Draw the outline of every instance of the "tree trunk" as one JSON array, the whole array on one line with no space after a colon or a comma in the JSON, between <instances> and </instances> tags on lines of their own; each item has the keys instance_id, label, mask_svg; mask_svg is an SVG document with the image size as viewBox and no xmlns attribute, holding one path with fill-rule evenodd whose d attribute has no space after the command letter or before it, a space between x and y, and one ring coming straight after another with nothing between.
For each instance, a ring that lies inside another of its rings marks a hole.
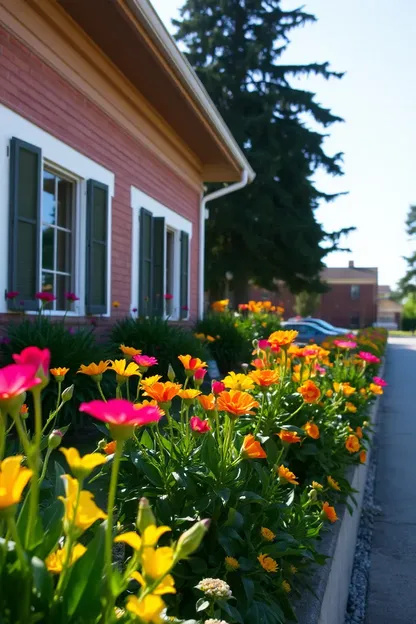
<instances>
[{"instance_id":1,"label":"tree trunk","mask_svg":"<svg viewBox=\"0 0 416 624\"><path fill-rule=\"evenodd\" d=\"M240 303L245 303L248 301L249 291L249 287L248 278L243 275L238 275L234 277L232 282L233 294L232 301L233 299L233 307L237 310Z\"/></svg>"}]
</instances>

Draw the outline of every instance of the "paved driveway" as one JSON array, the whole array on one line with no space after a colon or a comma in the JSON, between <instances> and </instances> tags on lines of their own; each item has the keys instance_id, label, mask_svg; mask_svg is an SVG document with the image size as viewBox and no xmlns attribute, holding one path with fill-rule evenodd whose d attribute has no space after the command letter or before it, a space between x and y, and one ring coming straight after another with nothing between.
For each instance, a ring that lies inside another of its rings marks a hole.
<instances>
[{"instance_id":1,"label":"paved driveway","mask_svg":"<svg viewBox=\"0 0 416 624\"><path fill-rule=\"evenodd\" d=\"M375 502L382 508L382 514L376 518L373 539L366 624L416 624L416 338L392 338L389 343L385 376L389 384L382 401L379 416L379 444Z\"/></svg>"}]
</instances>

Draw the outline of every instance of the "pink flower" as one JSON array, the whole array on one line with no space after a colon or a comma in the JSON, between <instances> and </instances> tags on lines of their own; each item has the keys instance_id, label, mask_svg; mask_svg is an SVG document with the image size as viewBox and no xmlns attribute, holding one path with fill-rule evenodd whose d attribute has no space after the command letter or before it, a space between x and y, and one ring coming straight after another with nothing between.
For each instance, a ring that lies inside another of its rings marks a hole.
<instances>
[{"instance_id":1,"label":"pink flower","mask_svg":"<svg viewBox=\"0 0 416 624\"><path fill-rule=\"evenodd\" d=\"M11 300L15 299L20 293L17 291L8 291L10 292L6 292L6 299Z\"/></svg>"},{"instance_id":2,"label":"pink flower","mask_svg":"<svg viewBox=\"0 0 416 624\"><path fill-rule=\"evenodd\" d=\"M66 292L64 296L67 301L74 302L79 300L79 296L78 298L75 293L71 292Z\"/></svg>"},{"instance_id":3,"label":"pink flower","mask_svg":"<svg viewBox=\"0 0 416 624\"><path fill-rule=\"evenodd\" d=\"M25 348L20 354L13 354L13 358L17 365L31 365L35 372L45 377L49 377L49 373L51 356L49 349L40 349L34 346Z\"/></svg>"},{"instance_id":4,"label":"pink flower","mask_svg":"<svg viewBox=\"0 0 416 624\"><path fill-rule=\"evenodd\" d=\"M184 311L189 311L189 307L185 305L180 308Z\"/></svg>"},{"instance_id":5,"label":"pink flower","mask_svg":"<svg viewBox=\"0 0 416 624\"><path fill-rule=\"evenodd\" d=\"M271 351L274 353L278 353L280 350L280 346L278 345L272 345L271 347Z\"/></svg>"},{"instance_id":6,"label":"pink flower","mask_svg":"<svg viewBox=\"0 0 416 624\"><path fill-rule=\"evenodd\" d=\"M212 382L211 388L212 386L212 391L216 396L225 390L225 386L223 382L214 380Z\"/></svg>"},{"instance_id":7,"label":"pink flower","mask_svg":"<svg viewBox=\"0 0 416 624\"><path fill-rule=\"evenodd\" d=\"M193 431L201 434L206 433L211 430L210 425L208 420L203 420L196 416L194 416L190 418L190 426L192 430Z\"/></svg>"},{"instance_id":8,"label":"pink flower","mask_svg":"<svg viewBox=\"0 0 416 624\"><path fill-rule=\"evenodd\" d=\"M356 336L352 333L349 333L345 335L345 339L346 337L347 339L355 341Z\"/></svg>"},{"instance_id":9,"label":"pink flower","mask_svg":"<svg viewBox=\"0 0 416 624\"><path fill-rule=\"evenodd\" d=\"M37 369L32 364L12 364L0 369L0 401L11 399L25 392L34 386L40 384L42 380L36 376Z\"/></svg>"},{"instance_id":10,"label":"pink flower","mask_svg":"<svg viewBox=\"0 0 416 624\"><path fill-rule=\"evenodd\" d=\"M133 308L132 311L134 313L135 313L139 310L137 308Z\"/></svg>"},{"instance_id":11,"label":"pink flower","mask_svg":"<svg viewBox=\"0 0 416 624\"><path fill-rule=\"evenodd\" d=\"M44 292L39 292L35 294L35 298L42 301L46 303L50 303L55 300L56 300L56 297L52 294L54 293Z\"/></svg>"},{"instance_id":12,"label":"pink flower","mask_svg":"<svg viewBox=\"0 0 416 624\"><path fill-rule=\"evenodd\" d=\"M207 372L207 370L203 368L199 368L194 371L194 379L197 380L203 380Z\"/></svg>"},{"instance_id":13,"label":"pink flower","mask_svg":"<svg viewBox=\"0 0 416 624\"><path fill-rule=\"evenodd\" d=\"M168 293L167 292L164 296L164 299L168 301L173 299L173 295Z\"/></svg>"},{"instance_id":14,"label":"pink flower","mask_svg":"<svg viewBox=\"0 0 416 624\"><path fill-rule=\"evenodd\" d=\"M337 339L339 340L334 340L334 344L338 347L342 349L354 349L357 345L358 344L354 341L341 340Z\"/></svg>"},{"instance_id":15,"label":"pink flower","mask_svg":"<svg viewBox=\"0 0 416 624\"><path fill-rule=\"evenodd\" d=\"M321 366L317 363L315 365L315 370L322 376L326 375L326 371L327 372L325 368Z\"/></svg>"},{"instance_id":16,"label":"pink flower","mask_svg":"<svg viewBox=\"0 0 416 624\"><path fill-rule=\"evenodd\" d=\"M385 387L388 386L388 383L383 379L379 377L373 377L373 382L377 385L381 387Z\"/></svg>"},{"instance_id":17,"label":"pink flower","mask_svg":"<svg viewBox=\"0 0 416 624\"><path fill-rule=\"evenodd\" d=\"M258 342L258 345L259 349L263 350L270 349L271 345L271 344L268 340L264 339L260 339Z\"/></svg>"},{"instance_id":18,"label":"pink flower","mask_svg":"<svg viewBox=\"0 0 416 624\"><path fill-rule=\"evenodd\" d=\"M135 363L139 366L139 367L148 369L147 368L158 364L158 360L154 357L153 356L141 355L134 355L132 358Z\"/></svg>"},{"instance_id":19,"label":"pink flower","mask_svg":"<svg viewBox=\"0 0 416 624\"><path fill-rule=\"evenodd\" d=\"M79 408L79 412L85 412L97 419L107 423L111 426L124 427L129 427L142 426L152 422L156 422L160 420L161 416L160 410L155 406L147 405L137 409L131 402L124 399L111 399L107 402L96 400L86 403L82 403Z\"/></svg>"},{"instance_id":20,"label":"pink flower","mask_svg":"<svg viewBox=\"0 0 416 624\"><path fill-rule=\"evenodd\" d=\"M361 351L358 353L358 357L364 361L371 364L379 363L381 359L369 352Z\"/></svg>"}]
</instances>

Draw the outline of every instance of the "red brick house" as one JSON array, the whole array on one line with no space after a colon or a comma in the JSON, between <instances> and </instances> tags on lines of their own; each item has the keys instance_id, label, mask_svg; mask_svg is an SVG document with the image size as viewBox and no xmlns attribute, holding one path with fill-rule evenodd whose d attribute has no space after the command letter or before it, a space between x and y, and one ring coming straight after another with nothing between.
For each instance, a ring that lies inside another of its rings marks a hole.
<instances>
[{"instance_id":1,"label":"red brick house","mask_svg":"<svg viewBox=\"0 0 416 624\"><path fill-rule=\"evenodd\" d=\"M16 308L31 312L39 307L34 293L44 289L57 296L52 305L52 315L63 315L69 306L64 293L74 292L80 299L70 305L69 316L99 315L105 318L135 314L168 314L172 320L193 321L203 310L204 241L205 203L223 193L239 189L254 178L254 173L189 64L179 50L147 0L0 0L0 236L0 293L19 292L15 298L0 297L0 314ZM216 194L203 198L204 182L226 182L232 184Z\"/></svg>"}]
</instances>

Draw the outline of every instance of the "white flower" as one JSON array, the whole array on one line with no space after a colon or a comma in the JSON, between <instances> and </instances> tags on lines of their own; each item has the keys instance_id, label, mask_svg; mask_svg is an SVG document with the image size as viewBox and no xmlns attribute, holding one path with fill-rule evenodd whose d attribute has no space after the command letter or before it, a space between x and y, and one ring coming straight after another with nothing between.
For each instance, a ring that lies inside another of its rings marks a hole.
<instances>
[{"instance_id":1,"label":"white flower","mask_svg":"<svg viewBox=\"0 0 416 624\"><path fill-rule=\"evenodd\" d=\"M229 624L226 621L217 619L210 619L205 621L205 624Z\"/></svg>"},{"instance_id":2,"label":"white flower","mask_svg":"<svg viewBox=\"0 0 416 624\"><path fill-rule=\"evenodd\" d=\"M227 599L231 597L232 593L229 585L224 581L220 579L206 578L199 582L196 588L200 590L210 597L220 599Z\"/></svg>"}]
</instances>

